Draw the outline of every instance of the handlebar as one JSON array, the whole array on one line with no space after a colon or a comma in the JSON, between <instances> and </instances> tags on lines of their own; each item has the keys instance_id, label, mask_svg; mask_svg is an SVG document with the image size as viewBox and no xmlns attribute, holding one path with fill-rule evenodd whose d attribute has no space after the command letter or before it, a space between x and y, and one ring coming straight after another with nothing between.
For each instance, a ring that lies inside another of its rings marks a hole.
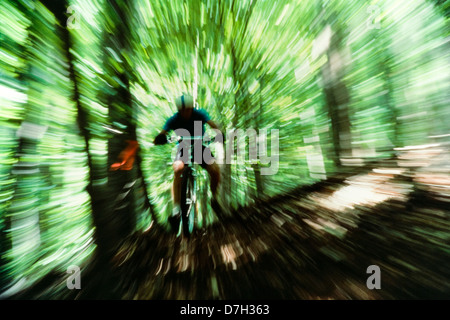
<instances>
[{"instance_id":1,"label":"handlebar","mask_svg":"<svg viewBox=\"0 0 450 320\"><path fill-rule=\"evenodd\" d=\"M168 138L168 143L172 143L184 141L199 141L199 140L203 141L203 143L211 144L213 141L209 140L205 140L203 136L172 136Z\"/></svg>"},{"instance_id":2,"label":"handlebar","mask_svg":"<svg viewBox=\"0 0 450 320\"><path fill-rule=\"evenodd\" d=\"M205 139L204 136L174 136L166 137L165 135L163 136L163 134L159 134L155 139L153 145L160 145L170 143L181 143L183 140L188 141L203 141L201 142L208 145L218 141L214 141L217 139L210 140L212 139ZM157 142L158 138L158 137L162 136L164 141Z\"/></svg>"},{"instance_id":3,"label":"handlebar","mask_svg":"<svg viewBox=\"0 0 450 320\"><path fill-rule=\"evenodd\" d=\"M205 138L202 136L173 136L168 139L170 141L174 141L191 140L202 140Z\"/></svg>"}]
</instances>

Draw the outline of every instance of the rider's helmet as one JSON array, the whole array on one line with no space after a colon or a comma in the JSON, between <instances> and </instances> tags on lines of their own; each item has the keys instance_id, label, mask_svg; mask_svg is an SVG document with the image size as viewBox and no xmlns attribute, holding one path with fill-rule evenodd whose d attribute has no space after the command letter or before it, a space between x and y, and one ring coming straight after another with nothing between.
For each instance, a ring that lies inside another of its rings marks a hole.
<instances>
[{"instance_id":1,"label":"rider's helmet","mask_svg":"<svg viewBox=\"0 0 450 320\"><path fill-rule=\"evenodd\" d=\"M190 109L194 108L194 104L193 97L187 94L183 94L182 96L176 98L176 104L178 111L181 111L185 109Z\"/></svg>"}]
</instances>

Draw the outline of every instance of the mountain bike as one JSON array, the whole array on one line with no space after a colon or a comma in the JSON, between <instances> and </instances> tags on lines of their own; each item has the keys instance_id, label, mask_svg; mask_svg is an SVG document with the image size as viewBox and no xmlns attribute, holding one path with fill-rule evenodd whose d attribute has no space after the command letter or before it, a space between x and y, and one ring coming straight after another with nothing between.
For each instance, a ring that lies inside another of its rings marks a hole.
<instances>
[{"instance_id":1,"label":"mountain bike","mask_svg":"<svg viewBox=\"0 0 450 320\"><path fill-rule=\"evenodd\" d=\"M182 178L180 192L181 225L183 234L188 237L193 232L195 221L197 214L197 197L198 187L196 178L198 170L197 168L198 164L194 162L194 146L201 141L201 143L205 145L210 143L203 140L203 136L193 136L189 137L179 137L175 140L182 144L185 141L189 142L189 155L185 162L185 166L181 178Z\"/></svg>"}]
</instances>

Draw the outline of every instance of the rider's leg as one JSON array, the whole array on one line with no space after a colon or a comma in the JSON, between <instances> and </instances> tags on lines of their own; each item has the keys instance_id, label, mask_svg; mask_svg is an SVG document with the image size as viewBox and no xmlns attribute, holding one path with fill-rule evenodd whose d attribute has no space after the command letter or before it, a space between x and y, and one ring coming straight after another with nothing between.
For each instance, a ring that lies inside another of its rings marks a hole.
<instances>
[{"instance_id":1,"label":"rider's leg","mask_svg":"<svg viewBox=\"0 0 450 320\"><path fill-rule=\"evenodd\" d=\"M174 179L172 187L172 194L174 213L180 209L180 196L181 182L182 178L181 178L183 170L184 170L184 165L183 161L179 160L175 160L173 164L174 174Z\"/></svg>"},{"instance_id":2,"label":"rider's leg","mask_svg":"<svg viewBox=\"0 0 450 320\"><path fill-rule=\"evenodd\" d=\"M222 204L220 204L220 199L218 199L218 188L220 183L221 177L220 169L218 165L219 164L214 163L209 165L205 166L205 168L209 174L210 178L210 185L212 193L211 206L214 211L219 215L219 219L223 216Z\"/></svg>"},{"instance_id":3,"label":"rider's leg","mask_svg":"<svg viewBox=\"0 0 450 320\"><path fill-rule=\"evenodd\" d=\"M220 184L220 180L221 176L220 173L220 169L217 163L213 163L209 165L204 166L207 171L210 177L210 186L213 197L216 198L219 184Z\"/></svg>"},{"instance_id":4,"label":"rider's leg","mask_svg":"<svg viewBox=\"0 0 450 320\"><path fill-rule=\"evenodd\" d=\"M210 186L213 197L213 199L216 199L217 194L221 176L220 168L217 163L216 164L215 158L211 151L210 147L203 146L202 153L203 151L203 156L201 165L208 173L210 177Z\"/></svg>"},{"instance_id":5,"label":"rider's leg","mask_svg":"<svg viewBox=\"0 0 450 320\"><path fill-rule=\"evenodd\" d=\"M172 191L173 207L172 213L168 220L171 225L172 229L176 231L179 227L180 215L181 211L180 204L181 177L184 167L184 162L176 159L173 164L174 174L174 179L172 187Z\"/></svg>"}]
</instances>

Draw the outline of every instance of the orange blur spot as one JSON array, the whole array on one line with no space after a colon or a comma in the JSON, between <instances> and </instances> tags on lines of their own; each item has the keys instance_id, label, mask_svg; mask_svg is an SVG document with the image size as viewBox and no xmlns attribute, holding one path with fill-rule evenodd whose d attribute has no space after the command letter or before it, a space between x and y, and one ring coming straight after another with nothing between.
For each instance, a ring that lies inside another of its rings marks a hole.
<instances>
[{"instance_id":1,"label":"orange blur spot","mask_svg":"<svg viewBox=\"0 0 450 320\"><path fill-rule=\"evenodd\" d=\"M122 170L131 170L133 167L137 150L138 150L139 146L138 142L134 140L127 140L126 142L128 143L127 147L119 154L118 158L118 162L112 164L110 168L111 171Z\"/></svg>"}]
</instances>

